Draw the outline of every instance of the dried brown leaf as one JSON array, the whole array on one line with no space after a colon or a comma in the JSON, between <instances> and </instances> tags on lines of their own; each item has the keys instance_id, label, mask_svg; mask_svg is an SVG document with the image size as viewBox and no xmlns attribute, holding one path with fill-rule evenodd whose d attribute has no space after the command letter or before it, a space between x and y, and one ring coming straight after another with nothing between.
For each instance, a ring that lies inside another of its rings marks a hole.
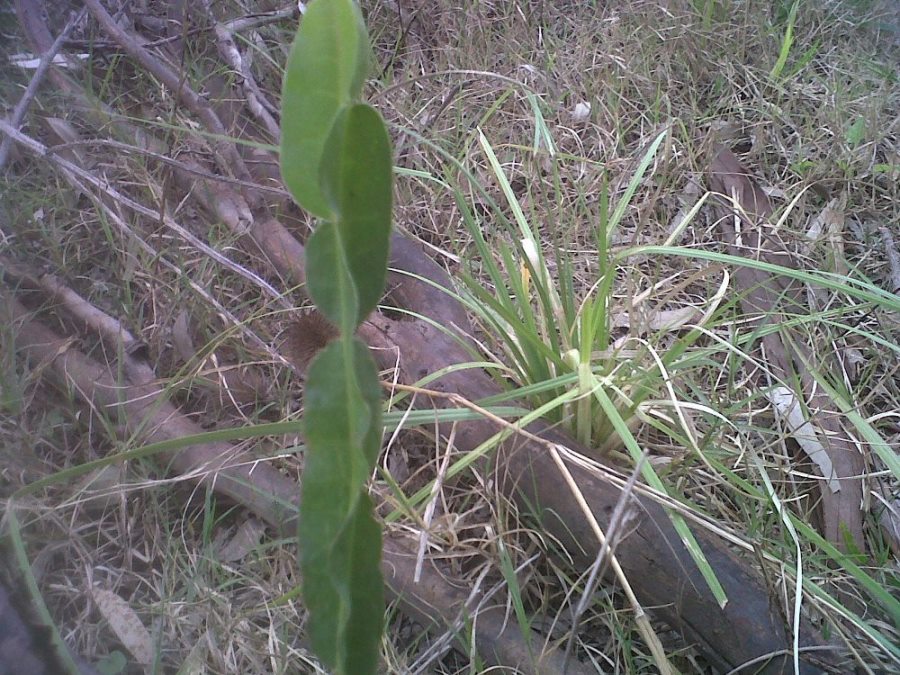
<instances>
[{"instance_id":1,"label":"dried brown leaf","mask_svg":"<svg viewBox=\"0 0 900 675\"><path fill-rule=\"evenodd\" d=\"M187 362L194 358L196 352L190 330L190 315L186 310L182 310L177 316L171 330L171 334L172 342L179 357L182 361Z\"/></svg>"},{"instance_id":2,"label":"dried brown leaf","mask_svg":"<svg viewBox=\"0 0 900 675\"><path fill-rule=\"evenodd\" d=\"M224 562L234 562L244 558L259 545L265 530L265 523L253 517L248 517L229 538L227 534L217 539L216 544L219 559Z\"/></svg>"},{"instance_id":3,"label":"dried brown leaf","mask_svg":"<svg viewBox=\"0 0 900 675\"><path fill-rule=\"evenodd\" d=\"M149 665L153 663L154 657L154 648L153 639L135 611L131 607L128 602L113 592L105 589L95 588L92 593L98 608L124 647L130 652L137 662L143 665Z\"/></svg>"},{"instance_id":4,"label":"dried brown leaf","mask_svg":"<svg viewBox=\"0 0 900 675\"><path fill-rule=\"evenodd\" d=\"M794 401L804 401L809 412L809 425L830 461L834 476L826 475L830 488L821 490L824 536L844 551L846 547L844 528L849 533L855 547L864 551L861 505L863 494L861 477L865 472L865 461L841 423L840 408L819 387L811 369L826 370L829 366L820 359L816 349L794 337L787 343L778 332L764 335L762 341L763 351L771 372L784 384L799 382L799 387L791 392ZM733 153L723 148L712 162L709 174L710 189L726 197L718 205L719 225L731 254L786 267L797 267L790 250L766 221L774 210L766 194L752 178ZM760 270L738 267L734 275L741 297L741 307L745 314L758 316L768 322L780 322L785 312L801 315L807 313L802 301L804 288L798 284ZM819 453L817 464L820 468L826 465Z\"/></svg>"}]
</instances>

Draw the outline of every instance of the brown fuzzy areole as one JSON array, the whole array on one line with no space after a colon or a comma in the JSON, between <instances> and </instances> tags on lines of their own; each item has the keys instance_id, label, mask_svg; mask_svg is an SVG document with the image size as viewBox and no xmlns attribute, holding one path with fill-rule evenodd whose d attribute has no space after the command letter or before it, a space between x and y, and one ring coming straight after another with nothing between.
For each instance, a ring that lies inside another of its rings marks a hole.
<instances>
[{"instance_id":1,"label":"brown fuzzy areole","mask_svg":"<svg viewBox=\"0 0 900 675\"><path fill-rule=\"evenodd\" d=\"M338 336L338 330L320 311L312 310L295 318L284 331L284 337L281 348L282 354L296 366L301 372L305 373L311 361L319 351Z\"/></svg>"}]
</instances>

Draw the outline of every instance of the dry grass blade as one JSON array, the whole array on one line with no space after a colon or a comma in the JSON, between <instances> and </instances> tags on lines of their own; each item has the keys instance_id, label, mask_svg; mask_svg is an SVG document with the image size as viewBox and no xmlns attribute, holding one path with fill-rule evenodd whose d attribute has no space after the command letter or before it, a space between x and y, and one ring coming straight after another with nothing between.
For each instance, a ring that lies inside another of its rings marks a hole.
<instances>
[{"instance_id":1,"label":"dry grass blade","mask_svg":"<svg viewBox=\"0 0 900 675\"><path fill-rule=\"evenodd\" d=\"M9 119L9 124L16 129L21 125L29 106L35 97L44 77L57 54L73 29L83 19L85 12L84 8L77 16L73 16L47 51L43 54L32 78L22 97L16 105ZM11 137L5 136L0 142L0 174L4 171L13 142Z\"/></svg>"},{"instance_id":2,"label":"dry grass blade","mask_svg":"<svg viewBox=\"0 0 900 675\"><path fill-rule=\"evenodd\" d=\"M777 651L785 635L773 621L773 608L753 573L735 560L725 548L706 536L697 536L730 600L724 608L718 605L664 512L654 503L638 498L637 517L629 536L622 538L617 547L617 559L642 605L654 605L667 621L703 643L708 658L717 658L733 667L762 653ZM495 460L500 469L501 489L516 501L520 510L534 513L545 530L580 569L590 569L602 544L598 543L592 521L596 520L605 531L621 495L620 488L598 480L576 463L569 463L567 467L584 498L592 517L586 519L582 506L571 500L567 482L558 470L546 446L560 445L590 456L590 451L539 421L521 430L486 414L486 420L464 424L454 432L458 449L477 454L496 444ZM444 371L450 364L466 362L467 352L435 326L421 322L392 322L382 317L363 326L361 336L373 347L376 358L382 357L382 367L391 367L393 350L379 347L397 347L400 354L400 381L406 383L417 379L410 373ZM475 401L497 394L497 387L485 372L457 371L446 373L432 388L439 392L434 402L442 408L462 400ZM722 641L715 631L709 631L711 615L719 617L714 623L755 624L759 628ZM802 626L804 644L816 644L819 639L807 626ZM671 606L674 585L677 604ZM778 658L770 665L780 669Z\"/></svg>"},{"instance_id":3,"label":"dry grass blade","mask_svg":"<svg viewBox=\"0 0 900 675\"><path fill-rule=\"evenodd\" d=\"M98 0L85 0L85 4L107 33L112 37L149 71L157 77L184 102L186 106L206 124L210 132L223 138L227 136L227 131L219 118L207 102L188 85L182 77L148 52L142 45L140 39L121 28ZM226 140L219 140L216 145L221 157L217 154L217 163L225 175L233 175L243 180L250 180L250 174L234 144Z\"/></svg>"}]
</instances>

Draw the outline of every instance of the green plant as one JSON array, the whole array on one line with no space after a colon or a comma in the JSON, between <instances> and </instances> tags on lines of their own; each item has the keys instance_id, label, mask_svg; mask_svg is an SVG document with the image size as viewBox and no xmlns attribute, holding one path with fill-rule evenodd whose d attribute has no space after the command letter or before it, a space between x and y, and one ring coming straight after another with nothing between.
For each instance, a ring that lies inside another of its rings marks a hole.
<instances>
[{"instance_id":1,"label":"green plant","mask_svg":"<svg viewBox=\"0 0 900 675\"><path fill-rule=\"evenodd\" d=\"M638 407L660 384L658 372L649 379L640 375L647 369L629 367L640 359L632 357L626 363L611 352L611 327L610 306L616 267L611 263L610 242L666 134L662 133L652 142L615 207L610 213L607 186L602 189L598 227L595 232L598 266L597 276L586 294L579 295L571 283L570 261L557 245L555 259L559 272L552 272L537 236L522 209L487 138L480 134L480 144L514 218L508 232L519 240L518 246L511 246L501 238L489 243L466 202L458 194L458 202L479 253L480 274L490 279L490 290L476 279L474 270L463 277L471 294L470 308L498 335L510 337L501 341L504 359L520 383L544 383L548 385L528 396L535 407L540 407L575 385L579 398L569 407L556 410L554 419L563 422L583 444L603 446L613 433L612 423L599 401L592 395L600 378L616 388L616 413L627 419L632 418ZM491 247L496 245L500 256L495 255ZM664 354L663 364L672 360Z\"/></svg>"},{"instance_id":2,"label":"green plant","mask_svg":"<svg viewBox=\"0 0 900 675\"><path fill-rule=\"evenodd\" d=\"M283 88L281 164L284 181L299 204L322 219L306 246L308 293L324 316L339 329L340 337L323 349L310 366L306 383L304 424L306 447L299 529L300 561L304 600L309 612L309 634L318 656L338 673L375 673L384 611L383 583L380 571L381 535L365 486L379 452L382 427L380 389L375 364L365 345L353 336L358 324L374 309L384 290L392 209L392 166L390 142L381 115L358 99L370 64L368 35L358 7L350 0L318 0L309 6L289 57Z\"/></svg>"},{"instance_id":3,"label":"green plant","mask_svg":"<svg viewBox=\"0 0 900 675\"><path fill-rule=\"evenodd\" d=\"M480 318L490 336L488 349L502 366L494 371L513 378L517 387L510 397L528 399L534 408L566 427L585 444L594 447L625 447L636 463L642 451L632 433L637 422L645 423L688 452L735 493L752 496L753 501L773 504L786 536L779 562L791 561L797 593L794 599L795 624L802 591L839 607L838 603L808 578L810 561L823 557L852 577L889 616L895 617L899 606L873 576L863 571L853 556L840 553L784 505L763 465L751 455L759 483L745 480L727 466L714 442L698 436L683 411L692 406L720 424L731 425L719 402L704 400L702 391L695 391L701 402L684 403L684 391L676 392L677 382L691 381L695 374L733 351L738 363L746 361L760 335L741 336L732 343L708 340L727 325L738 299L725 297L729 285L727 275L700 318L691 321L692 327L666 339L630 340L639 347L627 353L610 338L611 312L615 311L614 286L643 260L661 268L664 255L701 259L714 264L709 269L755 268L775 276L786 276L884 310L897 311L897 298L865 280L813 270L792 270L757 261L681 246L671 246L705 204L708 194L697 200L663 246L644 246L611 252L613 236L661 145L662 134L650 144L617 203L611 207L607 182L603 180L595 235L597 272L593 280L581 280L581 291L574 290L570 257L554 236L552 245L540 245L537 230L523 206L528 200L516 195L492 145L479 133L479 146L506 201L501 205L492 201L487 191L479 190L478 199L490 205L491 229L459 190L456 202L479 255L466 257L470 262L465 278L470 310ZM881 460L895 482L900 475L897 460L882 435L853 409L852 396L809 363L807 368L845 416L852 429ZM642 472L648 485L677 499L686 499L670 479L646 464ZM884 637L854 614L852 622L886 650ZM673 515L673 523L692 552L698 552L683 520ZM714 590L717 583L704 559L697 557L697 564ZM810 324L827 323L823 313L795 319ZM791 327L786 323L767 326L765 331L782 331ZM865 335L874 343L882 339L874 334ZM658 414L661 407L673 412L667 416ZM478 185L468 174L468 185Z\"/></svg>"},{"instance_id":4,"label":"green plant","mask_svg":"<svg viewBox=\"0 0 900 675\"><path fill-rule=\"evenodd\" d=\"M503 356L499 361L508 367L534 407L550 419L561 423L584 445L608 450L624 446L636 465L643 453L632 432L639 421L660 427L640 409L655 394L663 392L672 400L677 419L673 426L687 428L671 384L671 370L702 332L691 330L666 351L648 343L631 350L613 347L611 337L611 305L618 260L610 253L611 241L667 134L663 131L650 144L614 208L610 209L608 187L604 181L600 202L599 222L595 234L599 276L580 297L571 283L571 266L565 254L556 246L556 273L552 273L535 231L529 222L488 139L479 132L479 143L514 221L507 223L499 206L495 211L511 236L518 239L518 246L511 246L501 237L489 244L473 212L459 192L456 199L479 254L480 271L462 275L470 295L469 308L489 327ZM727 603L724 590L681 515L671 513L673 523L720 605ZM670 492L651 464L642 462L642 474L648 485L664 493ZM684 226L703 204L703 198L685 218ZM490 290L476 278L476 273L490 280ZM711 302L714 310L721 297ZM713 313L708 309L703 321ZM499 248L499 257L491 248Z\"/></svg>"},{"instance_id":5,"label":"green plant","mask_svg":"<svg viewBox=\"0 0 900 675\"><path fill-rule=\"evenodd\" d=\"M796 0L791 6L786 19L785 31L782 39L778 58L769 75L770 79L774 80L778 80L781 76L785 66L794 42L794 29L800 4L799 0Z\"/></svg>"}]
</instances>

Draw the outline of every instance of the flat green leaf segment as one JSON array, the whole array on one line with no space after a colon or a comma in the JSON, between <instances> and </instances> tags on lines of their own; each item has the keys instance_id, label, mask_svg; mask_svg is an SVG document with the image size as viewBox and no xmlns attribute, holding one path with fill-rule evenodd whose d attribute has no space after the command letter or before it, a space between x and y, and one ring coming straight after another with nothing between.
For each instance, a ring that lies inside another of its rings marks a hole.
<instances>
[{"instance_id":1,"label":"flat green leaf segment","mask_svg":"<svg viewBox=\"0 0 900 675\"><path fill-rule=\"evenodd\" d=\"M346 107L337 118L326 145L321 168L321 190L337 218L337 228L350 274L354 281L359 301L357 321L361 321L375 308L383 292L389 252L390 229L380 225L391 220L392 200L392 162L390 142L384 123L377 111L364 103Z\"/></svg>"},{"instance_id":2,"label":"flat green leaf segment","mask_svg":"<svg viewBox=\"0 0 900 675\"><path fill-rule=\"evenodd\" d=\"M304 469L299 534L304 601L310 613L309 630L313 646L320 658L339 673L372 673L377 660L383 617L383 582L380 572L381 530L373 518L370 498L361 488L368 476L378 451L381 431L380 387L373 361L365 345L351 338L349 354L345 341L333 341L311 364L306 384L304 427L308 449Z\"/></svg>"},{"instance_id":3,"label":"flat green leaf segment","mask_svg":"<svg viewBox=\"0 0 900 675\"><path fill-rule=\"evenodd\" d=\"M342 245L337 226L333 223L325 222L320 224L307 242L306 251L308 292L315 301L320 311L343 333L352 333L358 324L359 308L356 286L348 268L345 251Z\"/></svg>"},{"instance_id":4,"label":"flat green leaf segment","mask_svg":"<svg viewBox=\"0 0 900 675\"><path fill-rule=\"evenodd\" d=\"M359 8L350 0L318 0L309 4L287 61L282 94L280 163L283 180L300 206L318 217L330 218L332 213L319 188L319 168L326 140L337 116L343 107L359 97L370 63L370 50L368 37Z\"/></svg>"},{"instance_id":5,"label":"flat green leaf segment","mask_svg":"<svg viewBox=\"0 0 900 675\"><path fill-rule=\"evenodd\" d=\"M308 628L313 648L325 664L339 674L365 675L376 672L384 613L383 582L380 569L381 535L365 486L378 457L382 431L380 388L376 367L367 347L354 337L355 330L381 299L385 283L392 214L392 151L385 125L379 114L367 104L357 102L369 64L369 41L361 15L353 0L318 0L310 3L288 61L283 94L281 164L284 181L300 205L323 220L306 245L307 291L319 310L339 329L340 337L325 348L310 365L305 392L304 428L306 443L299 530L300 559L304 598L309 614Z\"/></svg>"},{"instance_id":6,"label":"flat green leaf segment","mask_svg":"<svg viewBox=\"0 0 900 675\"><path fill-rule=\"evenodd\" d=\"M304 435L308 445L328 449L328 453L312 453L308 459L304 471L309 472L319 466L319 462L327 461L328 473L319 477L315 485L325 487L328 503L322 504L320 512L348 513L359 496L358 486L366 480L369 471L367 458L363 453L346 452L346 448L360 448L374 420L368 407L361 385L354 372L358 365L365 369L372 361L362 356L356 364L355 344L339 340L333 342L320 353L310 366L305 393ZM319 526L318 534L333 538L338 528L327 530L328 524ZM304 498L312 494L310 487L304 485ZM376 379L374 397L377 404L379 393Z\"/></svg>"}]
</instances>

